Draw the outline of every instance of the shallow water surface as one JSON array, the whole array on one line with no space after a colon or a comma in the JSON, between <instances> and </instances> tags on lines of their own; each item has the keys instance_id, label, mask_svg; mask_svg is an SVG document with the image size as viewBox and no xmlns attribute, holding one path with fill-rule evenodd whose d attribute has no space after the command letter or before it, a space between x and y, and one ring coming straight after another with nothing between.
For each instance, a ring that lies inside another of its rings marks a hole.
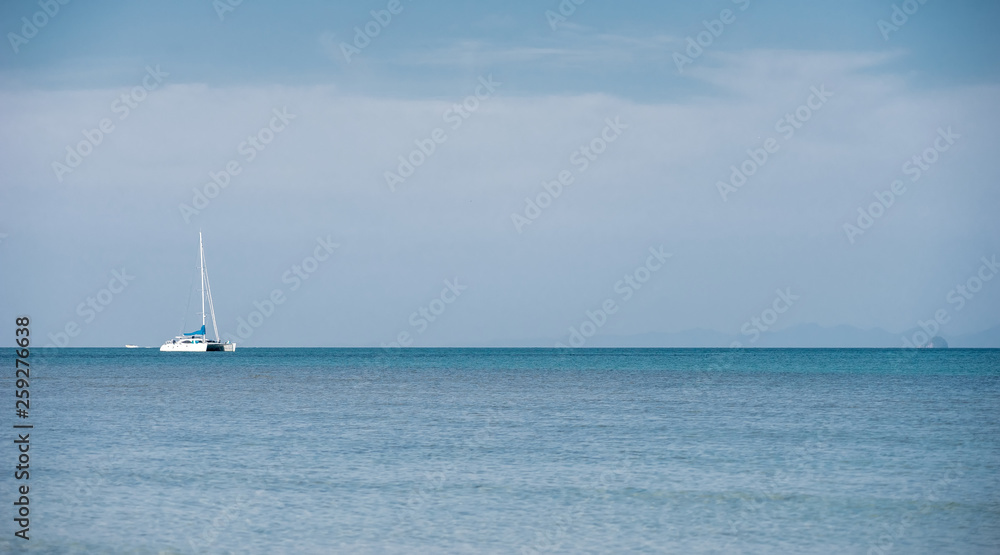
<instances>
[{"instance_id":1,"label":"shallow water surface","mask_svg":"<svg viewBox=\"0 0 1000 555\"><path fill-rule=\"evenodd\" d=\"M997 553L1000 547L1000 350L766 350L324 349L240 349L235 353L169 354L150 349L32 350L31 551L49 553L414 553L644 552L649 553ZM8 515L0 549L22 548ZM17 484L5 471L1 491L10 499Z\"/></svg>"}]
</instances>

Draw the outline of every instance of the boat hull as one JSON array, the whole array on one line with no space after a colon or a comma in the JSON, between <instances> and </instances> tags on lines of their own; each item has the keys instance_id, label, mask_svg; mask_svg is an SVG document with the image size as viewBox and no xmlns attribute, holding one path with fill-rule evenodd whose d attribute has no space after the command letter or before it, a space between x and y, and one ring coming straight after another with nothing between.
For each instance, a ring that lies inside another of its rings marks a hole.
<instances>
[{"instance_id":1,"label":"boat hull","mask_svg":"<svg viewBox=\"0 0 1000 555\"><path fill-rule=\"evenodd\" d=\"M160 347L160 352L206 352L208 349L208 343L166 343Z\"/></svg>"},{"instance_id":2,"label":"boat hull","mask_svg":"<svg viewBox=\"0 0 1000 555\"><path fill-rule=\"evenodd\" d=\"M182 342L170 342L166 343L160 347L160 352L234 352L236 347L235 343L220 343L212 341L205 342L201 341L196 343Z\"/></svg>"}]
</instances>

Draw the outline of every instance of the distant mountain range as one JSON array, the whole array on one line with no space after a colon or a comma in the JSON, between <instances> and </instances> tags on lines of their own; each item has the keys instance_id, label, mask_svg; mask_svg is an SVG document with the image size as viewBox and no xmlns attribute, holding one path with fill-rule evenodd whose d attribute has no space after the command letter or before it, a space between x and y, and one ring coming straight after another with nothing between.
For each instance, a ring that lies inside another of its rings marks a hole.
<instances>
[{"instance_id":1,"label":"distant mountain range","mask_svg":"<svg viewBox=\"0 0 1000 555\"><path fill-rule=\"evenodd\" d=\"M599 334L586 340L584 347L635 347L700 348L727 347L738 341L745 347L784 348L896 348L903 347L903 337L912 338L921 328L914 328L902 333L892 333L878 328L864 329L846 325L824 327L817 324L802 324L776 331L762 333L754 343L749 336L697 329L673 333L648 333L624 336L604 335ZM1000 326L981 332L956 336L941 333L951 348L1000 348ZM553 347L557 342L566 343L566 337L556 339L540 339L518 342L516 346L535 347Z\"/></svg>"}]
</instances>

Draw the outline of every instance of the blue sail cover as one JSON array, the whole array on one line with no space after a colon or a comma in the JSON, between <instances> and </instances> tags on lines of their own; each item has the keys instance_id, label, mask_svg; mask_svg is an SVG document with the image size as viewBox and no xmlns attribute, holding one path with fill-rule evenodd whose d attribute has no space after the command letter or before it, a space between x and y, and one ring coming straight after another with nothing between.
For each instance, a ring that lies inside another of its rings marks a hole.
<instances>
[{"instance_id":1,"label":"blue sail cover","mask_svg":"<svg viewBox=\"0 0 1000 555\"><path fill-rule=\"evenodd\" d=\"M202 325L200 329L190 333L184 333L185 336L205 335L206 330L205 329L205 325Z\"/></svg>"}]
</instances>

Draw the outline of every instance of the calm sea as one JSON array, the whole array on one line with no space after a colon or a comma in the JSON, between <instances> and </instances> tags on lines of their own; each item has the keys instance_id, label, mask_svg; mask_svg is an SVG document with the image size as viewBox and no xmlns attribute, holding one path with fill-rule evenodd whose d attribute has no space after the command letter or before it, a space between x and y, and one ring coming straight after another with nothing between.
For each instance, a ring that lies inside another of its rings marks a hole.
<instances>
[{"instance_id":1,"label":"calm sea","mask_svg":"<svg viewBox=\"0 0 1000 555\"><path fill-rule=\"evenodd\" d=\"M2 499L0 549L46 553L854 553L1000 553L1000 350L522 350L240 349L236 353L162 354L154 349L38 349L31 353L30 542L14 538L13 380L4 385Z\"/></svg>"}]
</instances>

